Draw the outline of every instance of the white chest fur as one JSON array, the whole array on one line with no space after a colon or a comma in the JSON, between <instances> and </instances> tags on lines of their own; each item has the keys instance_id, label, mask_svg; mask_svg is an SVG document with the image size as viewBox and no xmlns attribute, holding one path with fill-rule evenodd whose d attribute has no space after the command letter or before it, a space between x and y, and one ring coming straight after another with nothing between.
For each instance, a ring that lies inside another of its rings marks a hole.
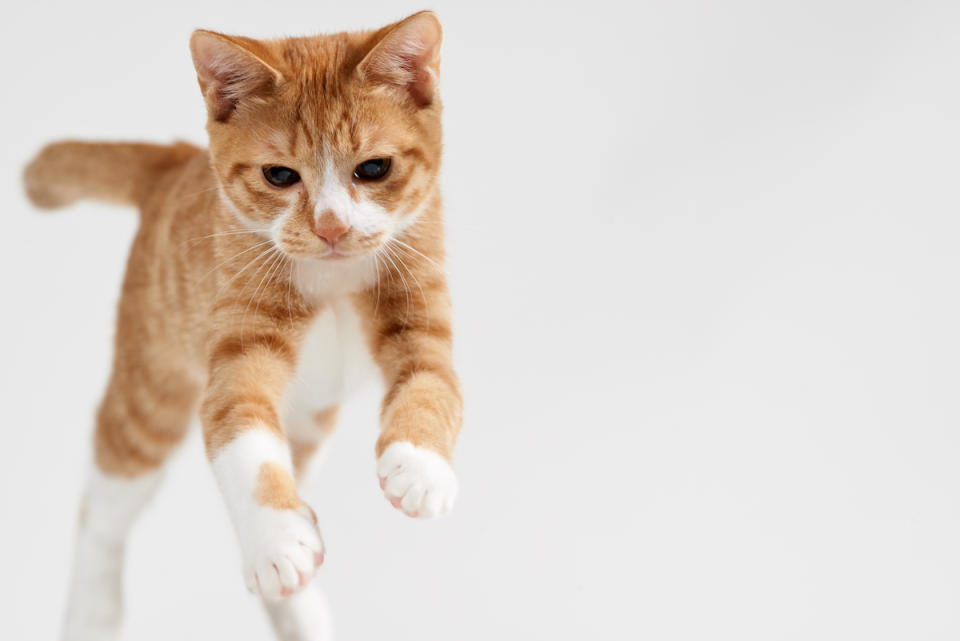
<instances>
[{"instance_id":1,"label":"white chest fur","mask_svg":"<svg viewBox=\"0 0 960 641\"><path fill-rule=\"evenodd\" d=\"M292 271L293 283L304 297L315 303L326 303L334 299L362 290L376 283L377 275L377 266L374 258L369 258L335 261L305 258L296 260Z\"/></svg>"},{"instance_id":2,"label":"white chest fur","mask_svg":"<svg viewBox=\"0 0 960 641\"><path fill-rule=\"evenodd\" d=\"M296 372L288 388L283 405L284 426L290 438L310 443L317 438L317 426L314 418L317 413L340 404L360 387L379 377L379 371L372 359L360 320L350 299L350 295L376 283L377 273L375 260L328 261L306 259L297 261L293 270L293 283L305 298L321 306L322 310L309 329L301 349Z\"/></svg>"},{"instance_id":3,"label":"white chest fur","mask_svg":"<svg viewBox=\"0 0 960 641\"><path fill-rule=\"evenodd\" d=\"M291 437L308 436L301 431L316 432L313 416L318 412L336 406L361 387L377 379L379 374L368 349L367 340L354 307L348 298L340 297L328 302L309 330L301 349L297 369L288 389L284 404L285 427Z\"/></svg>"}]
</instances>

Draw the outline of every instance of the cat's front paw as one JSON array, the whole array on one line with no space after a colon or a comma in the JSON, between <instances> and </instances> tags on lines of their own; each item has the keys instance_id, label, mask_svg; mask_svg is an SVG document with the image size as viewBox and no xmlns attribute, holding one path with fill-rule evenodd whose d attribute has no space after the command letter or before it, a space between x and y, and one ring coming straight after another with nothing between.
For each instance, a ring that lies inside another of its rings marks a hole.
<instances>
[{"instance_id":1,"label":"cat's front paw","mask_svg":"<svg viewBox=\"0 0 960 641\"><path fill-rule=\"evenodd\" d=\"M307 585L323 562L324 546L311 509L304 505L297 509L278 509L267 507L258 507L253 518L249 519L242 543L244 562L244 577L249 591L268 599L276 599L288 596Z\"/></svg>"},{"instance_id":2,"label":"cat's front paw","mask_svg":"<svg viewBox=\"0 0 960 641\"><path fill-rule=\"evenodd\" d=\"M432 518L444 515L451 510L458 490L458 483L453 469L444 457L428 449L416 446L408 442L395 442L388 446L379 458L377 464L377 473L386 498L397 508L409 516L417 518Z\"/></svg>"}]
</instances>

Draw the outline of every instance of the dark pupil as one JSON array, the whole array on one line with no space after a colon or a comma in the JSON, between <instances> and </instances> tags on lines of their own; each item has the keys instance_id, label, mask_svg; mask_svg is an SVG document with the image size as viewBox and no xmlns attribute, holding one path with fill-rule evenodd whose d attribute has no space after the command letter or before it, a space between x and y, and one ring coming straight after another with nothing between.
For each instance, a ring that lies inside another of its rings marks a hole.
<instances>
[{"instance_id":1,"label":"dark pupil","mask_svg":"<svg viewBox=\"0 0 960 641\"><path fill-rule=\"evenodd\" d=\"M381 177L385 172L387 165L385 159L371 159L360 164L357 170L359 177L373 179Z\"/></svg>"},{"instance_id":2,"label":"dark pupil","mask_svg":"<svg viewBox=\"0 0 960 641\"><path fill-rule=\"evenodd\" d=\"M272 167L268 169L268 177L273 184L280 185L289 185L295 183L299 178L298 174L292 169L285 167Z\"/></svg>"},{"instance_id":3,"label":"dark pupil","mask_svg":"<svg viewBox=\"0 0 960 641\"><path fill-rule=\"evenodd\" d=\"M274 168L272 171L273 178L278 182L284 183L289 181L292 178L293 172L288 169L284 168Z\"/></svg>"}]
</instances>

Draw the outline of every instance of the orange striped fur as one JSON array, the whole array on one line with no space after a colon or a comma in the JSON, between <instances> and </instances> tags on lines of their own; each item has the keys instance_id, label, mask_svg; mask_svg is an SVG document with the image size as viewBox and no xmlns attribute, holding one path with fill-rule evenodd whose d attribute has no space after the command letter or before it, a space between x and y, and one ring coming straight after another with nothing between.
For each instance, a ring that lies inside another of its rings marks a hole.
<instances>
[{"instance_id":1,"label":"orange striped fur","mask_svg":"<svg viewBox=\"0 0 960 641\"><path fill-rule=\"evenodd\" d=\"M295 364L303 331L322 303L308 302L290 285L291 257L316 254L324 242L311 233L308 194L297 197L298 216L281 235L282 258L263 253L263 238L254 232L245 233L231 206L257 222L270 222L287 201L260 177L260 158L301 167L301 176L320 176L311 159L321 143L361 161L379 143L411 161L400 178L375 187L371 197L388 210L424 203L423 213L399 238L411 248L400 250L405 268L382 269L378 284L354 294L356 306L365 319L372 352L383 370L388 390L383 409L384 430L377 446L378 452L395 440L409 440L450 457L460 422L460 391L450 360L450 308L444 276L440 200L436 181L441 149L439 101L415 111L378 85L365 86L350 72L387 30L261 42L231 37L289 74L280 91L261 96L224 123L210 117L211 152L182 143L167 147L157 145L66 142L46 147L24 173L28 194L38 207L62 206L84 196L138 205L142 219L130 256L119 309L114 373L98 417L97 459L102 469L130 475L159 464L182 436L201 395L205 442L211 455L249 422L259 421L282 434L276 406ZM356 235L346 248L379 248L381 239ZM231 198L229 205L218 190L217 181Z\"/></svg>"},{"instance_id":2,"label":"orange striped fur","mask_svg":"<svg viewBox=\"0 0 960 641\"><path fill-rule=\"evenodd\" d=\"M443 226L437 177L441 159L441 105L436 93L441 28L432 13L424 12L376 31L261 41L198 30L190 43L208 113L209 151L181 142L169 146L135 143L60 142L43 149L24 171L26 193L39 208L57 208L85 197L128 204L140 211L140 225L131 249L118 310L113 372L96 419L95 466L109 478L136 479L159 468L184 437L192 417L199 413L207 452L212 460L249 430L264 430L286 440L280 402L303 355L302 345L313 320L336 298L348 300L361 319L371 354L381 370L386 387L377 456L394 443L408 443L450 460L461 421L461 392L451 359L451 311L443 267ZM265 459L256 473L255 503L281 512L303 510L288 467ZM357 180L353 169L370 158L390 158L389 172L383 180ZM269 183L264 169L279 166L295 169L301 181L287 188ZM342 208L383 215L383 225L346 223ZM295 472L303 469L316 444L294 442L292 456ZM316 430L331 431L337 408L315 414ZM323 234L343 232L335 246Z\"/></svg>"}]
</instances>

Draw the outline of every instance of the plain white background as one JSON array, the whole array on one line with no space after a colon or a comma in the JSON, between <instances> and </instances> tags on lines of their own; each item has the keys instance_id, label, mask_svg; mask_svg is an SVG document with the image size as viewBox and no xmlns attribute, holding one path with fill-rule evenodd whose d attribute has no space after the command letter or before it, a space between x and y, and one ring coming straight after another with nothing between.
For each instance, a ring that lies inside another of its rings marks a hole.
<instances>
[{"instance_id":1,"label":"plain white background","mask_svg":"<svg viewBox=\"0 0 960 641\"><path fill-rule=\"evenodd\" d=\"M347 407L329 459L304 491L320 518L330 552L320 579L332 602L341 639L650 639L655 640L960 639L960 498L958 241L960 236L960 6L950 1L660 2L433 3L445 25L444 78L449 271L456 305L457 363L466 391L466 422L456 458L463 492L454 515L438 523L405 520L379 496L372 451L377 429L376 391ZM78 498L88 459L92 416L108 372L115 300L136 216L125 210L86 204L51 216L32 211L20 193L19 170L38 145L59 137L204 141L204 113L186 43L193 27L264 37L376 27L424 7L408 2L20 2L5 7L0 33L3 64L0 176L3 199L0 468L0 638L55 639L64 597ZM171 466L168 483L138 525L129 547L127 640L267 639L267 623L242 586L234 538L195 433Z\"/></svg>"}]
</instances>

